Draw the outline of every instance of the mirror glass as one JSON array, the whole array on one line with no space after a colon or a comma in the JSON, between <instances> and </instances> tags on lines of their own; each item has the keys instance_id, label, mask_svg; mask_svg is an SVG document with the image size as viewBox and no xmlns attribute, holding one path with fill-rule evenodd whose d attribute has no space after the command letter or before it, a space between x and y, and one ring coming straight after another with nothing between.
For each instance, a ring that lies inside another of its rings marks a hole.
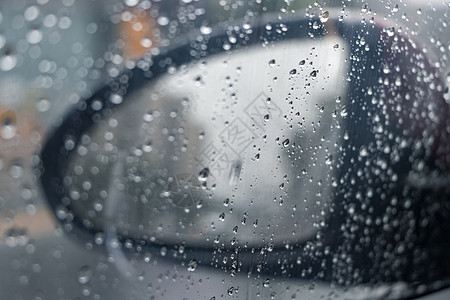
<instances>
[{"instance_id":1,"label":"mirror glass","mask_svg":"<svg viewBox=\"0 0 450 300\"><path fill-rule=\"evenodd\" d=\"M167 73L124 96L124 103L82 135L80 142L70 156L64 179L73 212L99 231L112 229L120 235L134 239L165 243L184 243L190 246L209 247L217 243L223 247L241 246L258 247L310 240L325 223L333 197L333 189L337 183L335 166L340 145L346 137L342 123L346 115L347 72L349 65L349 52L343 40L335 36L327 36L321 39L297 39L282 41L266 46L258 44L243 49L224 52L175 68L169 68ZM101 101L94 101L91 105L93 109L101 109Z\"/></svg>"}]
</instances>

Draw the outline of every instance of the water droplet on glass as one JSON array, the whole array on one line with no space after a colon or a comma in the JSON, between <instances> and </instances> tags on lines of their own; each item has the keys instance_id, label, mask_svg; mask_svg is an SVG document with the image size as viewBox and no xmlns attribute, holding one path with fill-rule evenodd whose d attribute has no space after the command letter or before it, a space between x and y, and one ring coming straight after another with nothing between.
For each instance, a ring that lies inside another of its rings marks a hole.
<instances>
[{"instance_id":1,"label":"water droplet on glass","mask_svg":"<svg viewBox=\"0 0 450 300\"><path fill-rule=\"evenodd\" d=\"M42 40L43 36L42 31L41 31L38 29L32 29L27 33L26 38L27 42L31 44L36 44L40 42Z\"/></svg>"},{"instance_id":2,"label":"water droplet on glass","mask_svg":"<svg viewBox=\"0 0 450 300\"><path fill-rule=\"evenodd\" d=\"M320 21L323 23L327 22L329 18L329 13L328 11L324 11L320 16Z\"/></svg>"},{"instance_id":3,"label":"water droplet on glass","mask_svg":"<svg viewBox=\"0 0 450 300\"><path fill-rule=\"evenodd\" d=\"M223 214L222 212L219 216L219 220L221 221L224 221L225 215L224 211Z\"/></svg>"},{"instance_id":4,"label":"water droplet on glass","mask_svg":"<svg viewBox=\"0 0 450 300\"><path fill-rule=\"evenodd\" d=\"M348 110L347 106L346 106L342 107L342 108L340 112L340 114L343 118L344 117L348 115Z\"/></svg>"},{"instance_id":5,"label":"water droplet on glass","mask_svg":"<svg viewBox=\"0 0 450 300\"><path fill-rule=\"evenodd\" d=\"M272 67L273 67L277 64L276 63L275 59L271 59L269 62L269 66Z\"/></svg>"},{"instance_id":6,"label":"water droplet on glass","mask_svg":"<svg viewBox=\"0 0 450 300\"><path fill-rule=\"evenodd\" d=\"M210 26L206 25L202 25L200 28L200 30L201 34L206 35L208 35L212 33L212 28Z\"/></svg>"},{"instance_id":7,"label":"water droplet on glass","mask_svg":"<svg viewBox=\"0 0 450 300\"><path fill-rule=\"evenodd\" d=\"M51 103L48 99L42 98L38 100L36 104L36 108L39 112L43 112L48 111L51 105Z\"/></svg>"},{"instance_id":8,"label":"water droplet on glass","mask_svg":"<svg viewBox=\"0 0 450 300\"><path fill-rule=\"evenodd\" d=\"M126 0L124 1L127 6L131 7L136 6L139 2L139 0Z\"/></svg>"},{"instance_id":9,"label":"water droplet on glass","mask_svg":"<svg viewBox=\"0 0 450 300\"><path fill-rule=\"evenodd\" d=\"M313 29L318 29L319 27L319 22L315 21L314 20L313 27L312 25Z\"/></svg>"},{"instance_id":10,"label":"water droplet on glass","mask_svg":"<svg viewBox=\"0 0 450 300\"><path fill-rule=\"evenodd\" d=\"M299 63L299 65L305 65L306 61L305 60L301 60Z\"/></svg>"},{"instance_id":11,"label":"water droplet on glass","mask_svg":"<svg viewBox=\"0 0 450 300\"><path fill-rule=\"evenodd\" d=\"M368 149L364 146L360 149L359 153L361 157L365 157L368 156Z\"/></svg>"},{"instance_id":12,"label":"water droplet on glass","mask_svg":"<svg viewBox=\"0 0 450 300\"><path fill-rule=\"evenodd\" d=\"M296 69L292 69L289 73L292 77L294 75L298 72L297 71Z\"/></svg>"},{"instance_id":13,"label":"water droplet on glass","mask_svg":"<svg viewBox=\"0 0 450 300\"><path fill-rule=\"evenodd\" d=\"M209 169L208 168L203 168L200 172L199 171L198 180L203 183L206 182L210 173Z\"/></svg>"},{"instance_id":14,"label":"water droplet on glass","mask_svg":"<svg viewBox=\"0 0 450 300\"><path fill-rule=\"evenodd\" d=\"M230 287L227 292L228 292L228 295L231 296L233 295L234 291L234 287Z\"/></svg>"},{"instance_id":15,"label":"water droplet on glass","mask_svg":"<svg viewBox=\"0 0 450 300\"><path fill-rule=\"evenodd\" d=\"M17 128L15 122L15 114L11 112L6 112L1 121L1 123L0 134L3 139L9 139L13 138L16 134L17 132Z\"/></svg>"},{"instance_id":16,"label":"water droplet on glass","mask_svg":"<svg viewBox=\"0 0 450 300\"><path fill-rule=\"evenodd\" d=\"M170 20L165 16L160 16L159 18L158 16L157 22L160 26L164 26L168 25Z\"/></svg>"},{"instance_id":17,"label":"water droplet on glass","mask_svg":"<svg viewBox=\"0 0 450 300\"><path fill-rule=\"evenodd\" d=\"M197 266L197 264L196 260L190 260L188 264L188 271L192 272L195 271L195 270Z\"/></svg>"},{"instance_id":18,"label":"water droplet on glass","mask_svg":"<svg viewBox=\"0 0 450 300\"><path fill-rule=\"evenodd\" d=\"M90 266L86 265L82 267L81 267L78 272L78 281L80 284L84 284L88 283L92 275L92 272Z\"/></svg>"},{"instance_id":19,"label":"water droplet on glass","mask_svg":"<svg viewBox=\"0 0 450 300\"><path fill-rule=\"evenodd\" d=\"M220 235L219 235L214 239L214 243L218 244L220 240Z\"/></svg>"},{"instance_id":20,"label":"water droplet on glass","mask_svg":"<svg viewBox=\"0 0 450 300\"><path fill-rule=\"evenodd\" d=\"M263 283L263 287L269 287L270 283L270 279L266 279Z\"/></svg>"},{"instance_id":21,"label":"water droplet on glass","mask_svg":"<svg viewBox=\"0 0 450 300\"><path fill-rule=\"evenodd\" d=\"M8 71L13 70L17 63L17 59L16 55L12 54L4 54L0 59L0 69L3 71Z\"/></svg>"},{"instance_id":22,"label":"water droplet on glass","mask_svg":"<svg viewBox=\"0 0 450 300\"><path fill-rule=\"evenodd\" d=\"M114 104L118 104L122 103L123 99L123 97L117 94L112 94L110 97L110 101Z\"/></svg>"},{"instance_id":23,"label":"water droplet on glass","mask_svg":"<svg viewBox=\"0 0 450 300\"><path fill-rule=\"evenodd\" d=\"M5 234L5 244L9 247L23 246L27 245L30 239L27 235L27 230L24 228L13 227L9 229L8 229Z\"/></svg>"},{"instance_id":24,"label":"water droplet on glass","mask_svg":"<svg viewBox=\"0 0 450 300\"><path fill-rule=\"evenodd\" d=\"M143 37L145 38L142 38L140 42L141 46L143 46L145 48L149 48L151 47L153 43L151 39L147 37Z\"/></svg>"},{"instance_id":25,"label":"water droplet on glass","mask_svg":"<svg viewBox=\"0 0 450 300\"><path fill-rule=\"evenodd\" d=\"M394 36L395 32L395 29L392 27L387 27L389 28L384 28L384 30L387 34L389 37L390 37Z\"/></svg>"},{"instance_id":26,"label":"water droplet on glass","mask_svg":"<svg viewBox=\"0 0 450 300\"><path fill-rule=\"evenodd\" d=\"M240 160L237 160L231 165L229 177L229 185L232 186L236 185L238 182L240 177L242 166L242 164Z\"/></svg>"},{"instance_id":27,"label":"water droplet on glass","mask_svg":"<svg viewBox=\"0 0 450 300\"><path fill-rule=\"evenodd\" d=\"M24 173L24 169L23 168L19 163L14 163L16 164L11 165L9 169L9 173L12 178L18 178L22 177Z\"/></svg>"},{"instance_id":28,"label":"water droplet on glass","mask_svg":"<svg viewBox=\"0 0 450 300\"><path fill-rule=\"evenodd\" d=\"M283 144L284 147L287 147L289 144L290 143L289 139L285 139L282 144Z\"/></svg>"}]
</instances>

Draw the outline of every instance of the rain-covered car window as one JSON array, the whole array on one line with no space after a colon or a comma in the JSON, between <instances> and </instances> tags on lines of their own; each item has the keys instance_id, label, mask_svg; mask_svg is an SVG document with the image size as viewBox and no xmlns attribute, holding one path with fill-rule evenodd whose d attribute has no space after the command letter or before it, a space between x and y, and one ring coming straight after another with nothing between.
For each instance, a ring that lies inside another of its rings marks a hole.
<instances>
[{"instance_id":1,"label":"rain-covered car window","mask_svg":"<svg viewBox=\"0 0 450 300\"><path fill-rule=\"evenodd\" d=\"M450 4L443 0L364 1L174 0L75 1L15 0L0 2L0 247L1 254L0 299L12 299L448 299L450 276L450 41Z\"/></svg>"}]
</instances>

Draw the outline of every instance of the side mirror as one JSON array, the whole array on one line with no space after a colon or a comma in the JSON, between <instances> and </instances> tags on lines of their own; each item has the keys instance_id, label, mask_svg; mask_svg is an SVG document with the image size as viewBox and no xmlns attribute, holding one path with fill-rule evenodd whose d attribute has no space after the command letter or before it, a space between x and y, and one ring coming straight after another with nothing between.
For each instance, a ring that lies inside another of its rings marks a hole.
<instances>
[{"instance_id":1,"label":"side mirror","mask_svg":"<svg viewBox=\"0 0 450 300\"><path fill-rule=\"evenodd\" d=\"M65 230L100 244L108 244L130 253L161 253L161 246L174 252L166 257L228 269L232 272L266 273L291 277L312 278L341 284L406 282L412 287L448 280L450 269L450 232L448 123L449 109L443 98L439 76L415 41L380 23L306 19L292 16L283 20L269 18L252 25L194 33L161 50L161 55L138 61L133 69L124 71L68 115L46 144L42 153L44 172L41 179L48 201Z\"/></svg>"}]
</instances>

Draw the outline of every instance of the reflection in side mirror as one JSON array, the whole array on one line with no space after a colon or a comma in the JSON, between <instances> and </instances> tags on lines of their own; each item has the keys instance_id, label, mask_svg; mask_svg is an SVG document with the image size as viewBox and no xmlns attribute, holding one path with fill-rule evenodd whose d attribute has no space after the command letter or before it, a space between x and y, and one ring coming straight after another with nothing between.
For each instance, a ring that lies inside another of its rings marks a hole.
<instances>
[{"instance_id":1,"label":"reflection in side mirror","mask_svg":"<svg viewBox=\"0 0 450 300\"><path fill-rule=\"evenodd\" d=\"M258 25L231 44L225 31L197 40L203 43L201 56L189 39L149 61L138 62L137 67L100 91L70 115L49 141L42 155L45 171L42 182L50 202L66 230L80 232L92 238L111 231L133 251L160 251L160 246L186 249L182 259L193 257L202 263L243 272L264 272L332 281L340 284L389 282L428 283L448 277L450 245L446 236L450 232L449 215L446 153L447 135L436 134L448 115L448 107L439 92L439 78L423 54L414 42L394 32L391 27L380 27L371 23L349 23L327 20L327 29L318 21L293 18L282 23L287 30L277 33ZM232 262L219 258L227 253L239 254L239 259Z\"/></svg>"},{"instance_id":2,"label":"reflection in side mirror","mask_svg":"<svg viewBox=\"0 0 450 300\"><path fill-rule=\"evenodd\" d=\"M337 181L332 162L343 139L340 113L346 105L339 100L345 99L348 53L343 41L336 38L325 38L318 41L295 40L277 43L271 50L258 45L233 53L218 54L184 66L171 74L160 77L127 96L127 102L118 110L83 135L81 142L70 157L65 176L71 179L67 187L74 212L99 228L112 221L118 233L141 239L147 236L166 244L185 243L191 246L211 246L214 240L225 247L231 247L230 241L251 247L267 246L267 236L275 244L281 246L287 239L295 242L310 240L317 231L327 212L332 198L332 180ZM339 42L343 47L337 50L332 47Z\"/></svg>"}]
</instances>

